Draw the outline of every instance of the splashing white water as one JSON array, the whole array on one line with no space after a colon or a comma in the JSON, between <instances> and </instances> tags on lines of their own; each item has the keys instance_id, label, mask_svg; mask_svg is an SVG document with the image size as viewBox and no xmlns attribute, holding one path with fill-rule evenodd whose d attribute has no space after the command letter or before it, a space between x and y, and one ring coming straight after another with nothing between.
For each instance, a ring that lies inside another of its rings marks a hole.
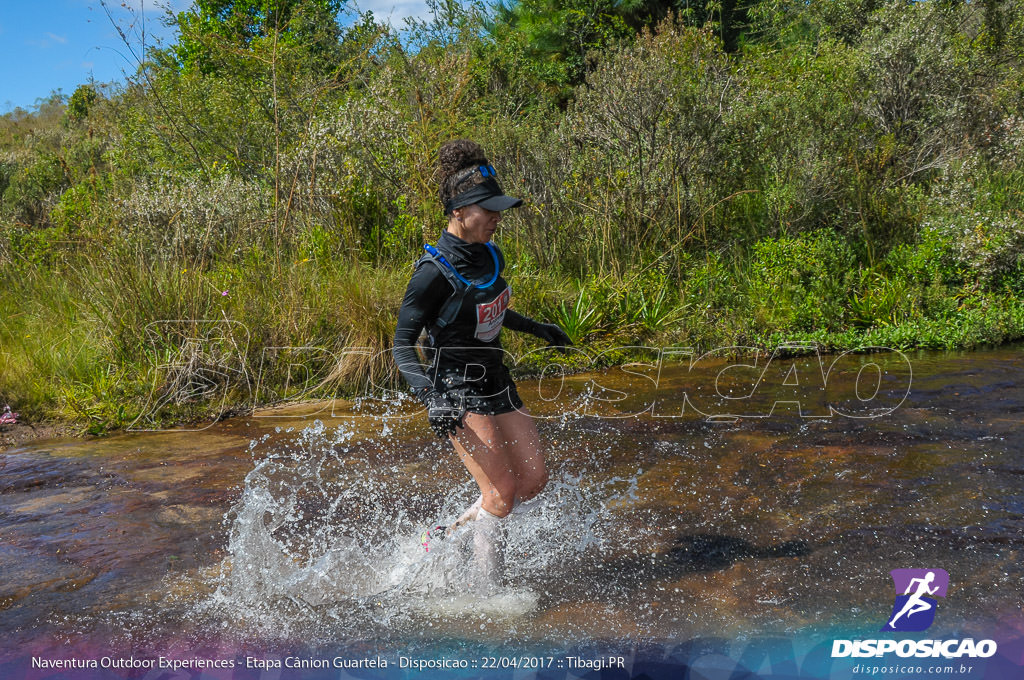
<instances>
[{"instance_id":1,"label":"splashing white water","mask_svg":"<svg viewBox=\"0 0 1024 680\"><path fill-rule=\"evenodd\" d=\"M637 479L614 478L586 486L581 475L555 470L544 493L502 521L506 546L505 585L482 594L473 589L472 523L456 531L450 538L430 540L426 550L424 532L433 527L411 517L407 508L437 504L400 468L382 469L351 453L353 432L341 426L331 430L318 420L288 443L276 443L271 451L263 453L268 437L250 443L255 468L246 476L243 493L224 519L229 526L228 557L222 562L212 597L201 605L203 613L262 636L309 640L311 636L333 640L416 629L444 620L484 616L486 620L524 618L536 609L542 598L532 586L561 571L560 579L572 578L563 571L580 562L585 552L602 548L611 518L608 501L637 500ZM471 481L450 488L436 516L440 525L453 520L479 491Z\"/></svg>"}]
</instances>

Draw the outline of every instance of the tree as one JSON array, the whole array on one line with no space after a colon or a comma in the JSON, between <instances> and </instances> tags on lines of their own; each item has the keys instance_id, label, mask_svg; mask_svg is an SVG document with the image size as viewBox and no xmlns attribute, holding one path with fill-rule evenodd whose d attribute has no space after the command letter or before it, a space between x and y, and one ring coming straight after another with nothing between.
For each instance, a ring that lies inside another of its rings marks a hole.
<instances>
[{"instance_id":1,"label":"tree","mask_svg":"<svg viewBox=\"0 0 1024 680\"><path fill-rule=\"evenodd\" d=\"M284 47L300 49L309 57L311 66L322 71L334 68L341 30L336 20L346 0L197 0L193 7L176 15L181 37L173 49L173 55L183 71L210 73L219 69L218 50L226 48L244 51L257 49L268 40L276 40Z\"/></svg>"},{"instance_id":2,"label":"tree","mask_svg":"<svg viewBox=\"0 0 1024 680\"><path fill-rule=\"evenodd\" d=\"M77 122L85 118L88 114L89 110L98 98L98 94L92 84L83 84L78 86L72 95L68 103L66 110L66 114L70 120Z\"/></svg>"},{"instance_id":3,"label":"tree","mask_svg":"<svg viewBox=\"0 0 1024 680\"><path fill-rule=\"evenodd\" d=\"M755 4L752 0L745 3L740 0L674 0L670 5L689 26L702 26L710 24L722 42L724 51L731 53L738 49L741 36L749 28L750 22L748 14L751 7ZM660 16L652 15L652 20L657 21L664 17L663 12Z\"/></svg>"},{"instance_id":4,"label":"tree","mask_svg":"<svg viewBox=\"0 0 1024 680\"><path fill-rule=\"evenodd\" d=\"M605 48L631 35L632 31L618 12L614 0L522 0L510 6L499 4L496 8L495 34L499 36L515 31L527 46L528 52L544 79L560 86L573 86L582 82L585 72L585 59L588 52Z\"/></svg>"},{"instance_id":5,"label":"tree","mask_svg":"<svg viewBox=\"0 0 1024 680\"><path fill-rule=\"evenodd\" d=\"M749 26L748 5L739 0L520 0L508 4L500 0L494 6L494 17L489 26L492 37L499 43L518 43L532 62L534 73L540 80L563 90L563 101L568 98L570 89L582 83L588 71L587 55L591 52L605 50L625 40L631 40L644 28L653 28L673 12L687 25L700 27L710 25L721 40L727 52L736 51L742 32Z\"/></svg>"}]
</instances>

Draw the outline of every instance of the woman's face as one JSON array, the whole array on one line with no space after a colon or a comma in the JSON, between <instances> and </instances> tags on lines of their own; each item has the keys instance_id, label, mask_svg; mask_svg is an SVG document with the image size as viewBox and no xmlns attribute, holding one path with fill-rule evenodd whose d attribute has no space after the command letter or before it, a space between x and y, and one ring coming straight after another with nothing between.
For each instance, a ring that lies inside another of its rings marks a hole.
<instances>
[{"instance_id":1,"label":"woman's face","mask_svg":"<svg viewBox=\"0 0 1024 680\"><path fill-rule=\"evenodd\" d=\"M449 220L448 230L463 240L473 243L486 243L490 241L501 220L501 213L485 209L476 204L454 209Z\"/></svg>"}]
</instances>

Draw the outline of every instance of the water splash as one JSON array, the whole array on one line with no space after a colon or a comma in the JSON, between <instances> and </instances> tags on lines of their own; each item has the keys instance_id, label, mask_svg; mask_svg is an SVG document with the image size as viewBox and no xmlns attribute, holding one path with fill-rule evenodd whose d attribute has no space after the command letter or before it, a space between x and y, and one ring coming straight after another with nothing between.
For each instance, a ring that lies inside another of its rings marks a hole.
<instances>
[{"instance_id":1,"label":"water splash","mask_svg":"<svg viewBox=\"0 0 1024 680\"><path fill-rule=\"evenodd\" d=\"M472 522L446 539L432 541L426 552L420 539L425 529L453 521L478 493L474 482L451 483L433 522L426 522L411 509L437 506L436 489L423 489L405 469L376 467L353 451L354 432L343 425L330 429L318 420L287 441L270 444L267 436L250 444L254 467L246 476L241 496L224 518L229 535L227 554L214 580L214 593L196 608L196 615L228 621L241 632L276 639L358 640L426 631L442 620L476 624L482 615L484 628L491 632L493 621L526 618L548 594L544 585L554 577L562 581L561 593L569 594L573 568L612 539L621 548L624 540L611 529L614 510L637 499L637 478L605 477L599 482L588 482L583 471L553 470L545 493L502 521L506 547L505 585L484 593L473 589Z\"/></svg>"}]
</instances>

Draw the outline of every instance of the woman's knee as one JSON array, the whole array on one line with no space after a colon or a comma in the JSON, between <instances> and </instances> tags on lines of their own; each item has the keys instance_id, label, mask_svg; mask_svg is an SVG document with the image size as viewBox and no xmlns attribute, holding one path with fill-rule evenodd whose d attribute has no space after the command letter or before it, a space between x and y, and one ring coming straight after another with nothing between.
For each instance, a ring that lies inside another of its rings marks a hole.
<instances>
[{"instance_id":1,"label":"woman's knee","mask_svg":"<svg viewBox=\"0 0 1024 680\"><path fill-rule=\"evenodd\" d=\"M492 480L489 489L484 492L482 506L490 513L500 517L508 515L512 510L518 489L517 481L510 475L507 479Z\"/></svg>"},{"instance_id":2,"label":"woman's knee","mask_svg":"<svg viewBox=\"0 0 1024 680\"><path fill-rule=\"evenodd\" d=\"M549 474L546 468L542 467L538 470L532 470L521 476L517 490L517 498L520 500L528 500L539 494L546 486L549 480Z\"/></svg>"}]
</instances>

